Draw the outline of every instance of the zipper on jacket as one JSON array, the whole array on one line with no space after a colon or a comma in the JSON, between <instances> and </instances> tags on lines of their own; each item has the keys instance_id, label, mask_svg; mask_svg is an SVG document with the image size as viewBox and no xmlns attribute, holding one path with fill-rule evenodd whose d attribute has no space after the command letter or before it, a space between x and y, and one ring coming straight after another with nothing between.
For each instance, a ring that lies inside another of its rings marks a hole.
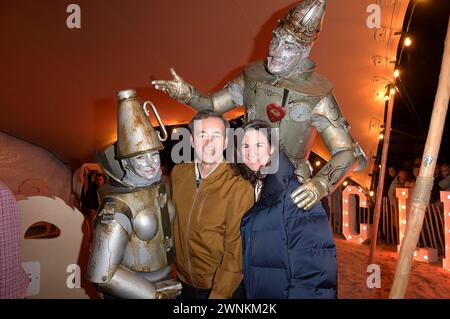
<instances>
[{"instance_id":1,"label":"zipper on jacket","mask_svg":"<svg viewBox=\"0 0 450 319\"><path fill-rule=\"evenodd\" d=\"M250 246L251 240L251 232L252 220L250 217L247 223L247 224L244 229L245 242L246 246L244 251L243 249L243 264L244 280L244 284L247 277L248 287L244 287L247 289L247 296L253 296L252 294L252 290L253 280L251 279L253 276L251 269L250 261L251 257L251 249L250 251L251 245Z\"/></svg>"},{"instance_id":2,"label":"zipper on jacket","mask_svg":"<svg viewBox=\"0 0 450 319\"><path fill-rule=\"evenodd\" d=\"M288 286L287 297L289 300L291 282L292 280L292 273L290 257L289 250L289 237L286 228L286 224L285 217L286 219L285 212L285 207L286 203L283 199L283 203L282 218L282 227L285 235L286 241L286 250L288 265L288 281L289 279ZM287 186L287 190L289 190L290 182Z\"/></svg>"},{"instance_id":3,"label":"zipper on jacket","mask_svg":"<svg viewBox=\"0 0 450 319\"><path fill-rule=\"evenodd\" d=\"M194 198L191 207L188 218L188 221L186 233L186 254L188 266L188 269L191 281L193 287L196 287L195 284L192 273L192 267L190 259L189 240L188 242L190 227L192 212L193 209L195 204L199 189L201 186L200 184L198 188L196 186L196 190Z\"/></svg>"}]
</instances>

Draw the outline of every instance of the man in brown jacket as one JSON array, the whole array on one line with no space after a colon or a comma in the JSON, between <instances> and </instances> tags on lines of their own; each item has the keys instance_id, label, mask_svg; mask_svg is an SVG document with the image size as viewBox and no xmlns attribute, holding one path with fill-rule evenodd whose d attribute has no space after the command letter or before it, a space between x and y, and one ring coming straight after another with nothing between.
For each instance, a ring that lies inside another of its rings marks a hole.
<instances>
[{"instance_id":1,"label":"man in brown jacket","mask_svg":"<svg viewBox=\"0 0 450 319\"><path fill-rule=\"evenodd\" d=\"M189 123L191 133L190 140L196 156L195 163L185 163L177 165L173 169L171 178L173 191L173 199L177 212L177 216L174 225L174 234L177 276L183 286L181 298L200 299L212 299L231 298L238 288L242 280L242 246L240 234L240 224L242 217L253 205L253 189L252 185L239 176L234 174L229 164L224 160L223 152L227 145L226 130L229 126L228 122L218 113L211 111L200 111Z\"/></svg>"}]
</instances>

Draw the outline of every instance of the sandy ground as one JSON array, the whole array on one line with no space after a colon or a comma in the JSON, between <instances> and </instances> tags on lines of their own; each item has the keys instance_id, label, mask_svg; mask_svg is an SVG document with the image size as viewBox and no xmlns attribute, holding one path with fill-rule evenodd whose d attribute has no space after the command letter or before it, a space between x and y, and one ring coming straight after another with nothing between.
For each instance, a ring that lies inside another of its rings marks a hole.
<instances>
[{"instance_id":1,"label":"sandy ground","mask_svg":"<svg viewBox=\"0 0 450 319\"><path fill-rule=\"evenodd\" d=\"M338 297L341 299L357 299L388 298L392 284L398 255L395 246L377 245L377 263L381 268L381 288L368 289L366 284L367 278L372 273L366 273L369 256L370 244L366 244L360 245L349 242L341 237L335 237L337 248L337 255L339 267L339 273L338 280L339 286ZM436 264L429 264L413 261L409 284L405 298L418 299L423 299L450 298L450 271L443 269L441 260Z\"/></svg>"}]
</instances>

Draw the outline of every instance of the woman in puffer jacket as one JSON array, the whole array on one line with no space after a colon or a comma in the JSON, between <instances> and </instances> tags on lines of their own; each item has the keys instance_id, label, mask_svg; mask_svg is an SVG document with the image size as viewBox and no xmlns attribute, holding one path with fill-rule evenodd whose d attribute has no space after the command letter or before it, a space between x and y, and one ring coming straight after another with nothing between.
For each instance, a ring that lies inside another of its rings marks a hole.
<instances>
[{"instance_id":1,"label":"woman in puffer jacket","mask_svg":"<svg viewBox=\"0 0 450 319\"><path fill-rule=\"evenodd\" d=\"M255 205L244 215L241 225L241 231L243 246L243 269L246 298L253 299L257 298L294 299L337 298L337 272L336 249L332 233L328 223L327 215L320 202L309 210L300 209L293 203L290 194L301 185L294 174L294 167L285 154L277 151L275 145L271 145L271 127L263 121L255 120L244 125L238 141L238 163L233 165L235 172L252 182L255 187Z\"/></svg>"}]
</instances>

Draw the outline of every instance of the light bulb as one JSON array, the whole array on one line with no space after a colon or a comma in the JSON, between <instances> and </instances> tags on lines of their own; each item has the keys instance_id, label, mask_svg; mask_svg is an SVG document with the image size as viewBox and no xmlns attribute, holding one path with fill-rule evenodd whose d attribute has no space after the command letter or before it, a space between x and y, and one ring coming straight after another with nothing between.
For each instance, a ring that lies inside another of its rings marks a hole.
<instances>
[{"instance_id":1,"label":"light bulb","mask_svg":"<svg viewBox=\"0 0 450 319\"><path fill-rule=\"evenodd\" d=\"M397 69L396 68L393 74L394 77L397 78L399 77L400 71Z\"/></svg>"},{"instance_id":2,"label":"light bulb","mask_svg":"<svg viewBox=\"0 0 450 319\"><path fill-rule=\"evenodd\" d=\"M404 45L407 47L409 47L412 43L412 41L410 37L406 37L404 41Z\"/></svg>"}]
</instances>

